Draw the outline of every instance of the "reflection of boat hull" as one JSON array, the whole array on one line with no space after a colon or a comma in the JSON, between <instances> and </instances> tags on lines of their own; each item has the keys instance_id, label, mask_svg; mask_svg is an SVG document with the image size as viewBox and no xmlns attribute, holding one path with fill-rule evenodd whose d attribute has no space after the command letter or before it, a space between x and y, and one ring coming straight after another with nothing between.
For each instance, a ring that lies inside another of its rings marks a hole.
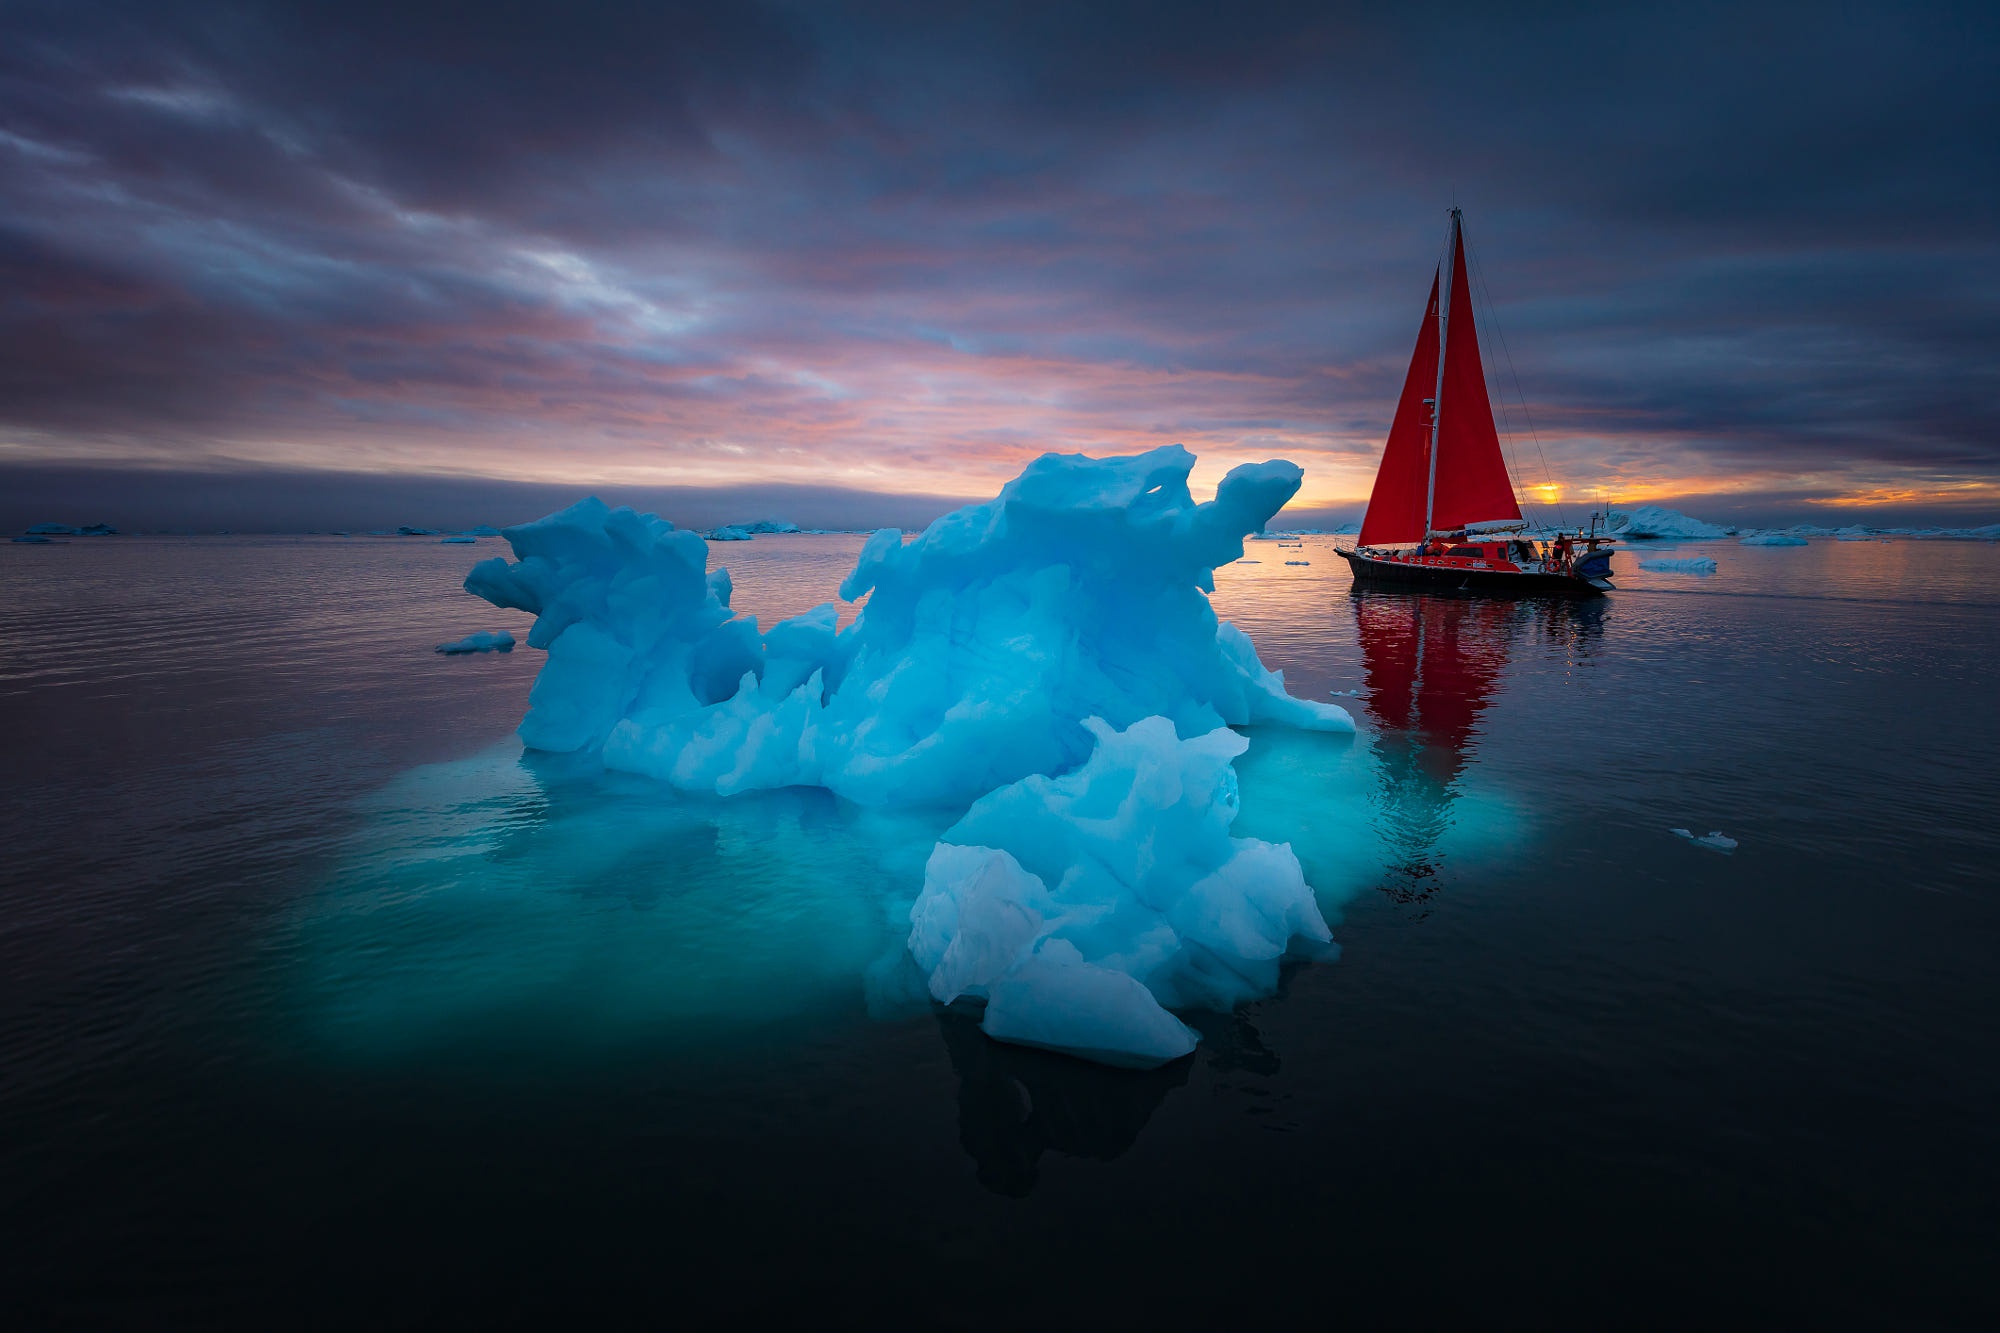
<instances>
[{"instance_id":1,"label":"reflection of boat hull","mask_svg":"<svg viewBox=\"0 0 2000 1333\"><path fill-rule=\"evenodd\" d=\"M1444 560L1417 561L1377 558L1354 551L1337 551L1348 562L1357 582L1388 584L1442 591L1462 591L1505 596L1599 596L1610 588L1608 554L1603 561L1604 573L1598 576L1515 568L1508 569L1474 568L1468 562ZM1592 562L1580 562L1578 570L1596 570Z\"/></svg>"}]
</instances>

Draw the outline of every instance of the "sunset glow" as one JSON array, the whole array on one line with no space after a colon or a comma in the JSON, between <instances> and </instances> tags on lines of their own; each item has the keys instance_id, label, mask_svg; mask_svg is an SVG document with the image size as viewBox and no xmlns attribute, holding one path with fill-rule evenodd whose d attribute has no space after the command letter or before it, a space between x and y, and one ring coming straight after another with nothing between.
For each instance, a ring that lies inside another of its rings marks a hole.
<instances>
[{"instance_id":1,"label":"sunset glow","mask_svg":"<svg viewBox=\"0 0 2000 1333\"><path fill-rule=\"evenodd\" d=\"M340 10L228 28L138 5L120 27L37 10L0 86L0 257L10 297L0 309L0 466L318 470L389 477L483 477L577 486L796 484L895 494L982 495L1044 450L1120 453L1178 441L1201 455L1200 485L1241 461L1288 456L1308 471L1296 510L1356 509L1367 496L1453 195L1465 208L1490 381L1525 500L1731 495L1787 504L1992 506L1997 466L1990 291L1963 276L1992 269L1994 244L1969 193L1991 188L1940 135L1982 121L1976 112L1903 124L1896 100L1834 80L1775 87L1666 20L1633 20L1622 60L1616 134L1583 88L1501 74L1482 41L1392 19L1337 28L1294 14L1238 44L1193 18L1161 19L1138 48L1094 18L829 26L810 8L695 21L584 10L561 32L494 14L449 95L428 89L430 43L458 40L443 28ZM1875 137L1920 137L1939 160L1850 215L1823 205L1866 161L1785 179L1728 173L1859 114ZM1910 18L1919 64L1874 70L1875 79L1978 89ZM1435 76L1511 111L1442 119L1421 89ZM1758 113L1691 112L1678 59ZM1879 46L1815 32L1827 59L1877 60ZM1544 135L1528 168L1510 126L1582 124ZM356 84L338 53L364 49L383 80ZM1213 69L1194 83L1171 77L1197 50ZM1538 52L1554 36L1525 23L1512 37Z\"/></svg>"}]
</instances>

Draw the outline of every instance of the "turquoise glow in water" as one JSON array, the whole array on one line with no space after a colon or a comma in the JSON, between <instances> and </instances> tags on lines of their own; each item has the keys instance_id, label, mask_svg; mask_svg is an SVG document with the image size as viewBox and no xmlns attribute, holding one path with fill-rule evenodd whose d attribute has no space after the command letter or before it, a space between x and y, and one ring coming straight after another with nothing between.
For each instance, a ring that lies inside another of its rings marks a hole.
<instances>
[{"instance_id":1,"label":"turquoise glow in water","mask_svg":"<svg viewBox=\"0 0 2000 1333\"><path fill-rule=\"evenodd\" d=\"M1000 1046L921 1000L900 960L901 918L943 816L886 821L806 791L708 803L522 756L510 739L540 654L439 658L430 647L480 629L526 629L457 591L476 549L380 539L122 539L0 550L0 715L12 780L0 820L0 1192L7 1300L26 1322L386 1325L625 1318L742 1323L871 1302L949 1324L1228 1320L1254 1298L1267 1317L1444 1323L1630 1324L1638 1291L1663 1324L1738 1312L1762 1322L1991 1325L2000 1032L1996 653L2000 653L2000 550L1961 543L1678 544L1720 564L1705 580L1620 567L1621 591L1593 607L1356 597L1324 539L1307 539L1308 566L1229 566L1215 598L1301 695L1352 690L1353 739L1256 730L1240 766L1243 835L1292 842L1335 925L1338 956L1298 964L1269 1001L1194 1020L1204 1041L1188 1062L1142 1077ZM739 604L768 621L823 601L860 539L787 537L729 547ZM1738 838L1726 857L1673 837L1674 826Z\"/></svg>"}]
</instances>

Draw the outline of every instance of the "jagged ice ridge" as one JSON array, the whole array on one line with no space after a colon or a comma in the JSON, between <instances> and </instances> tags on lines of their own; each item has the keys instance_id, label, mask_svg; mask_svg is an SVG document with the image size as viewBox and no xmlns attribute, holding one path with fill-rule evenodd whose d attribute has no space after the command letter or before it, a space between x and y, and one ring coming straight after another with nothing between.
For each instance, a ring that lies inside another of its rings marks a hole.
<instances>
[{"instance_id":1,"label":"jagged ice ridge","mask_svg":"<svg viewBox=\"0 0 2000 1333\"><path fill-rule=\"evenodd\" d=\"M1209 502L1195 503L1186 484L1195 457L1173 445L1129 458L1043 455L991 501L946 514L910 543L889 529L870 536L839 596L867 604L844 631L830 602L764 630L731 610L729 572L706 569L707 543L662 519L590 500L504 533L518 558L484 560L465 579L469 592L537 616L527 643L548 652L519 732L531 749L597 752L606 766L721 795L793 785L821 786L862 805L971 807L934 852L910 942L937 995L984 994L991 1035L1119 1063L1156 1063L1184 1052L1193 1036L1161 1006L1228 1005L1274 986L1276 961L1294 937L1324 942L1327 932L1289 846L1233 840L1234 758L1246 743L1225 728L1260 723L1351 733L1353 719L1337 705L1291 697L1239 629L1217 619L1208 601L1214 573L1298 491L1302 470L1282 460L1234 468ZM1031 936L971 934L961 946L993 964L978 982L949 987L936 971L953 948L966 904L1012 904L1041 922Z\"/></svg>"}]
</instances>

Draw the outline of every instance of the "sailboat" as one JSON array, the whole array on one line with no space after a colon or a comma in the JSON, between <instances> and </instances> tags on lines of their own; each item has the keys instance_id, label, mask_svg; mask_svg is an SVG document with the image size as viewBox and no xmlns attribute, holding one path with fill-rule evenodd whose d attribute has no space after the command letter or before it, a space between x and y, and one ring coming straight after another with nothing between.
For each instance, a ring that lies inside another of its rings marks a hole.
<instances>
[{"instance_id":1,"label":"sailboat","mask_svg":"<svg viewBox=\"0 0 2000 1333\"><path fill-rule=\"evenodd\" d=\"M1356 581L1506 595L1598 595L1611 588L1611 539L1592 529L1530 541L1498 440L1478 346L1466 265L1461 209L1450 210L1449 261L1440 263L1355 549L1338 552L1350 563Z\"/></svg>"}]
</instances>

